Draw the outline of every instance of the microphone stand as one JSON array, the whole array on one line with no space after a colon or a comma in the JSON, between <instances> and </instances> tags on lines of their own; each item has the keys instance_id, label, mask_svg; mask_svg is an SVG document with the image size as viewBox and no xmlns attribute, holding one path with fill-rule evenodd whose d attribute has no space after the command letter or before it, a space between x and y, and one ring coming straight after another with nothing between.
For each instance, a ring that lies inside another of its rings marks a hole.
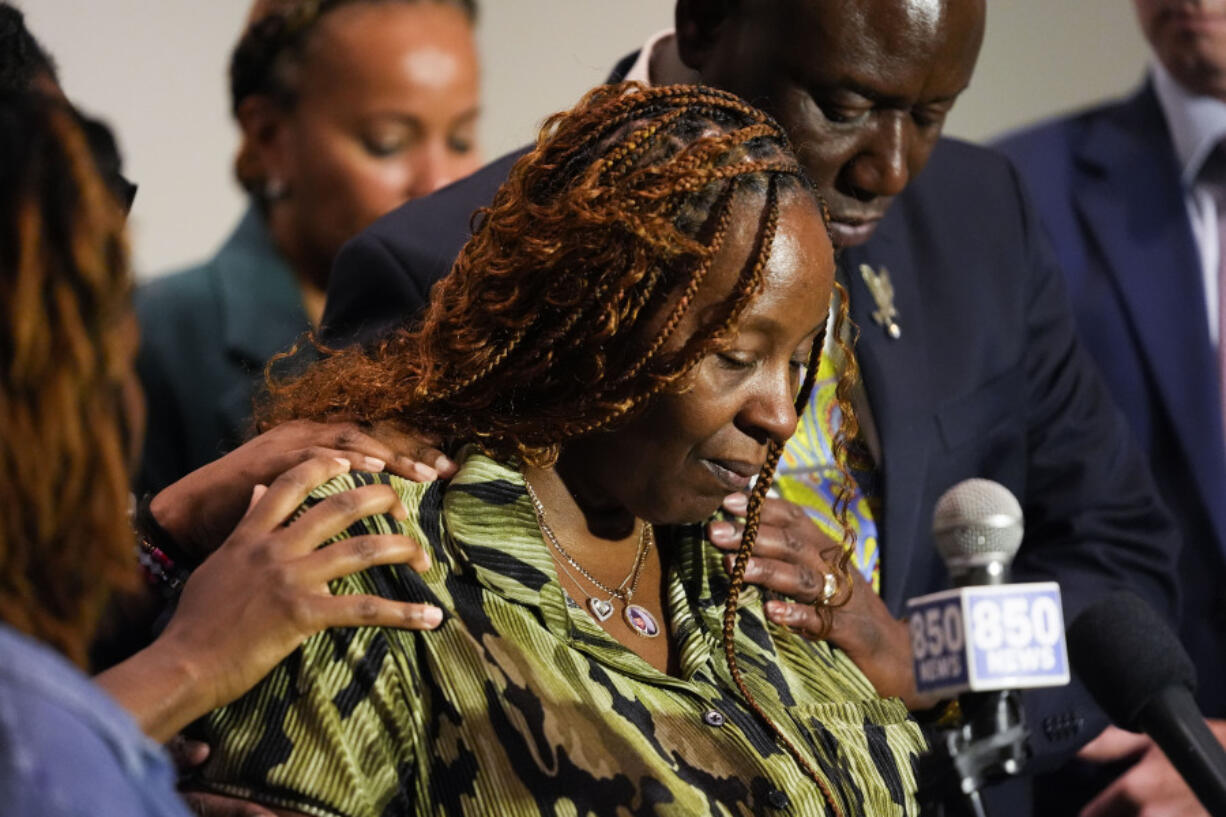
<instances>
[{"instance_id":1,"label":"microphone stand","mask_svg":"<svg viewBox=\"0 0 1226 817\"><path fill-rule=\"evenodd\" d=\"M1019 694L1014 690L965 694L960 699L965 721L960 725L942 728L930 735L931 751L920 758L918 770L921 813L925 817L989 817L979 790L990 782L1021 774L1030 755L1028 743L1029 734Z\"/></svg>"},{"instance_id":2,"label":"microphone stand","mask_svg":"<svg viewBox=\"0 0 1226 817\"><path fill-rule=\"evenodd\" d=\"M987 817L987 810L979 791L990 782L1021 774L1030 756L1029 733L1019 692L1012 690L969 692L958 697L963 717L959 725L937 729L930 739L932 750L920 758L917 771L921 814L925 817ZM987 480L963 480L941 496L934 511L932 531L937 548L947 566L955 588L998 586L1008 583L1011 562L1021 544L1023 533L1022 509L1016 498L1003 486Z\"/></svg>"}]
</instances>

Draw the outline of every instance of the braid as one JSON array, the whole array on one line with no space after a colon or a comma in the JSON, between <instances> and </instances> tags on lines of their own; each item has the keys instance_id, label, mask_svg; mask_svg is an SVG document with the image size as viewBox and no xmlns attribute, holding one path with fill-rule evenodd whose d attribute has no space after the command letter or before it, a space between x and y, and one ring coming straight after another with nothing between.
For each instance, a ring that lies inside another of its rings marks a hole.
<instances>
[{"instance_id":1,"label":"braid","mask_svg":"<svg viewBox=\"0 0 1226 817\"><path fill-rule=\"evenodd\" d=\"M656 141L655 137L681 118L686 113L682 110L674 110L660 119L631 134L624 144L615 149L610 155L597 165L597 173L611 178L621 175L618 171L628 171L632 166L632 160L642 152L651 148Z\"/></svg>"},{"instance_id":2,"label":"braid","mask_svg":"<svg viewBox=\"0 0 1226 817\"><path fill-rule=\"evenodd\" d=\"M736 186L730 186L723 199L709 247L711 251L694 270L687 286L664 325L639 360L626 370L625 374L618 379L617 384L632 380L668 341L685 315L723 244L731 221L733 193Z\"/></svg>"},{"instance_id":3,"label":"braid","mask_svg":"<svg viewBox=\"0 0 1226 817\"><path fill-rule=\"evenodd\" d=\"M729 310L717 332L720 336L731 331L753 295L761 288L765 267L769 259L778 225L779 214L778 183L776 178L772 177L768 184L765 221L762 227L759 242L759 253L754 263L739 281L732 298L728 299Z\"/></svg>"},{"instance_id":4,"label":"braid","mask_svg":"<svg viewBox=\"0 0 1226 817\"><path fill-rule=\"evenodd\" d=\"M840 817L842 813L827 782L773 720L762 709L744 681L736 654L735 636L740 595L744 587L748 561L755 545L760 526L762 509L771 486L784 445L772 440L768 448L766 461L749 495L742 538L731 571L728 592L725 602L721 642L727 667L734 683L750 708L769 728L808 777L815 782L834 815ZM810 348L804 380L795 404L798 415L807 404L813 389L824 339L820 332Z\"/></svg>"},{"instance_id":5,"label":"braid","mask_svg":"<svg viewBox=\"0 0 1226 817\"><path fill-rule=\"evenodd\" d=\"M271 384L271 397L258 414L262 428L295 418L401 421L418 431L474 443L495 458L539 466L551 465L563 445L633 418L657 396L685 388L693 369L728 337L762 287L779 222L783 190L814 195L777 123L733 95L708 88L682 86L651 88L630 84L595 88L572 112L547 119L535 149L520 160L488 208L474 221L474 233L447 276L436 285L424 318L371 347L349 347L326 357L297 378ZM756 536L763 501L782 449L774 443L751 499L746 534L734 573L725 615L724 648L734 680L746 701L819 787L838 815L828 784L754 700L741 678L732 639L748 551ZM750 255L711 315L695 315L694 304L715 285L711 271L730 234L733 216L744 218L751 203L759 219ZM798 404L803 405L812 389L821 347L820 336L811 348Z\"/></svg>"}]
</instances>

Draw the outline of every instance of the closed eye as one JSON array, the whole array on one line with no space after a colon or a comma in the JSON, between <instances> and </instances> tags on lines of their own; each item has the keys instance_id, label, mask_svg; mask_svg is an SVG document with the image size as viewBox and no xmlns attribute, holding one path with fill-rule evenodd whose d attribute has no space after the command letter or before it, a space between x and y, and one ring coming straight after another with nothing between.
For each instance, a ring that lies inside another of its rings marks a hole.
<instances>
[{"instance_id":1,"label":"closed eye","mask_svg":"<svg viewBox=\"0 0 1226 817\"><path fill-rule=\"evenodd\" d=\"M872 109L854 109L827 104L820 104L820 109L827 120L832 123L854 125L867 121Z\"/></svg>"},{"instance_id":2,"label":"closed eye","mask_svg":"<svg viewBox=\"0 0 1226 817\"><path fill-rule=\"evenodd\" d=\"M743 370L751 368L755 365L755 361L751 360L738 358L726 353L719 353L717 357L720 365L726 368L734 370Z\"/></svg>"},{"instance_id":3,"label":"closed eye","mask_svg":"<svg viewBox=\"0 0 1226 817\"><path fill-rule=\"evenodd\" d=\"M825 326L816 333L814 340L805 345L802 349L798 349L796 354L790 361L790 366L794 367L797 374L797 380L803 379L808 365L808 358L814 348L819 350L824 346L826 334Z\"/></svg>"}]
</instances>

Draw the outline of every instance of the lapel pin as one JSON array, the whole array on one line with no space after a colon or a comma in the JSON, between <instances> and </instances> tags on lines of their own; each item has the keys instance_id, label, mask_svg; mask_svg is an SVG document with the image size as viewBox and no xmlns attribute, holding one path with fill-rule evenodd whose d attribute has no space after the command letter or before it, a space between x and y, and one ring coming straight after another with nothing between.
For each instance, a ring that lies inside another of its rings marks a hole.
<instances>
[{"instance_id":1,"label":"lapel pin","mask_svg":"<svg viewBox=\"0 0 1226 817\"><path fill-rule=\"evenodd\" d=\"M874 321L884 328L890 338L896 340L901 337L901 328L897 320L899 313L894 304L894 288L890 280L888 271L883 265L877 273L869 264L860 264L859 271L878 308L871 314Z\"/></svg>"}]
</instances>

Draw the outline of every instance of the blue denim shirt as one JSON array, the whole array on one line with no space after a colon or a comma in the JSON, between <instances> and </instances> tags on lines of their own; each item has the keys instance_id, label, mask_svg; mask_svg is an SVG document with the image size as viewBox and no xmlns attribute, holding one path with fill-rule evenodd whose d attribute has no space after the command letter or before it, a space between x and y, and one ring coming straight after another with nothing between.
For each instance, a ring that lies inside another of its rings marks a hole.
<instances>
[{"instance_id":1,"label":"blue denim shirt","mask_svg":"<svg viewBox=\"0 0 1226 817\"><path fill-rule=\"evenodd\" d=\"M186 817L190 814L176 792L174 771L163 749L144 735L130 716L78 669L46 646L0 624L0 811L7 817L152 817Z\"/></svg>"}]
</instances>

